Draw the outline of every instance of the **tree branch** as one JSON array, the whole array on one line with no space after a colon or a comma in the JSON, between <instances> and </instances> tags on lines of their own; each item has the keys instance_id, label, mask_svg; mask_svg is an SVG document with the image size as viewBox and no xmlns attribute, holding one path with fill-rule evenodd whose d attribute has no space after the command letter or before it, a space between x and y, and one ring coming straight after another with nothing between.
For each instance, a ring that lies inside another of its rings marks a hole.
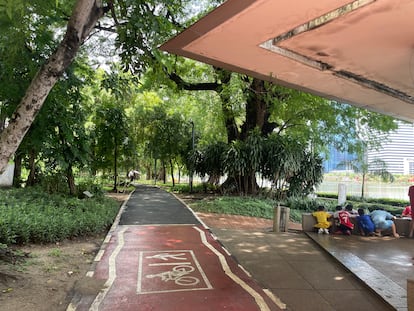
<instances>
[{"instance_id":1,"label":"tree branch","mask_svg":"<svg viewBox=\"0 0 414 311\"><path fill-rule=\"evenodd\" d=\"M177 86L181 89L193 91L204 91L208 90L217 91L221 86L221 84L216 82L195 83L189 83L185 81L178 75L174 72L168 74L169 78L176 83Z\"/></svg>"}]
</instances>

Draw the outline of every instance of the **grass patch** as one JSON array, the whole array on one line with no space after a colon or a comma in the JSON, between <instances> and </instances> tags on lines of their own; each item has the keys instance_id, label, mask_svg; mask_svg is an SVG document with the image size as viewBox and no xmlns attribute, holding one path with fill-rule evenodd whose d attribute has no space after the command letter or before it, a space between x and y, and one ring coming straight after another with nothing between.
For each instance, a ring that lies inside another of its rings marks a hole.
<instances>
[{"instance_id":1,"label":"grass patch","mask_svg":"<svg viewBox=\"0 0 414 311\"><path fill-rule=\"evenodd\" d=\"M272 200L268 199L261 199L249 197L243 197L224 196L211 199L206 199L190 204L190 206L193 210L201 212L216 213L249 216L263 218L272 219L273 215L273 210L276 203Z\"/></svg>"},{"instance_id":2,"label":"grass patch","mask_svg":"<svg viewBox=\"0 0 414 311\"><path fill-rule=\"evenodd\" d=\"M61 257L62 257L62 251L60 249L56 248L53 249L49 251L49 256L58 258Z\"/></svg>"}]
</instances>

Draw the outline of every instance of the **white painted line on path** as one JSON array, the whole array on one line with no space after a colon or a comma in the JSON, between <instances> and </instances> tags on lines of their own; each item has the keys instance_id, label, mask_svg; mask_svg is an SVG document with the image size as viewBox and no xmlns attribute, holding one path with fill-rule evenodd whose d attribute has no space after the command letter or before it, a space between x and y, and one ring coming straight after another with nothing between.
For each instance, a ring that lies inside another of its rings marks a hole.
<instances>
[{"instance_id":1,"label":"white painted line on path","mask_svg":"<svg viewBox=\"0 0 414 311\"><path fill-rule=\"evenodd\" d=\"M263 297L256 291L252 288L236 275L232 272L223 254L222 254L214 247L208 242L204 231L196 227L192 227L198 231L199 231L201 239L203 244L211 250L218 257L224 271L232 280L240 286L248 293L253 297L259 307L263 311L270 311L270 310Z\"/></svg>"},{"instance_id":2,"label":"white painted line on path","mask_svg":"<svg viewBox=\"0 0 414 311\"><path fill-rule=\"evenodd\" d=\"M99 293L96 297L94 301L89 309L91 311L97 311L99 308L99 306L107 294L110 289L116 278L116 259L119 253L123 247L125 242L124 239L124 232L129 228L126 226L119 231L117 235L118 239L118 243L115 249L109 258L109 264L108 279L105 283L105 289Z\"/></svg>"},{"instance_id":3,"label":"white painted line on path","mask_svg":"<svg viewBox=\"0 0 414 311\"><path fill-rule=\"evenodd\" d=\"M286 308L286 304L285 304L281 301L279 297L275 296L270 290L266 289L264 289L264 291L267 295L280 309L285 310Z\"/></svg>"}]
</instances>

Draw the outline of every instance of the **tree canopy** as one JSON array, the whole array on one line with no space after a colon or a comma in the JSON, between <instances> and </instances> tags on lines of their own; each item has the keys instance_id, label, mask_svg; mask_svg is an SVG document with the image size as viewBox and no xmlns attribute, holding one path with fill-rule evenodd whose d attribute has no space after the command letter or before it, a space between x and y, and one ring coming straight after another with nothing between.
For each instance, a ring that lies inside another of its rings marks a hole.
<instances>
[{"instance_id":1,"label":"tree canopy","mask_svg":"<svg viewBox=\"0 0 414 311\"><path fill-rule=\"evenodd\" d=\"M228 188L247 193L256 193L258 189L256 178L257 174L269 179L278 190L288 188L293 193L308 193L321 179L321 154L330 143L342 150L362 153L367 144L378 145L377 132L386 132L396 127L392 118L342 103L332 102L322 98L196 62L159 51L156 47L183 29L220 1L163 0L141 1L112 0L42 1L0 1L0 23L5 31L0 34L0 173L14 153L16 163L25 163L34 182L37 170L47 167L64 174L73 193L73 172L89 168L91 172L111 172L114 176L114 189L116 189L118 170L145 167L148 176L152 175L151 162L159 160L164 171L168 167L174 182L174 168L189 173L195 163L199 173L208 175L213 181L225 174L228 178ZM193 133L196 137L196 151L192 145Z\"/></svg>"}]
</instances>

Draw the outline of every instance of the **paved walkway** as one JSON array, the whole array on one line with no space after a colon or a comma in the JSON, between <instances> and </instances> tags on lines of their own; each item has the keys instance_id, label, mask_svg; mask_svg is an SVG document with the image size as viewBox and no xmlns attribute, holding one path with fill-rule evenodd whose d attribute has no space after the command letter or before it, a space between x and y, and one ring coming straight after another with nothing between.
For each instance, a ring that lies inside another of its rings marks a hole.
<instances>
[{"instance_id":1,"label":"paved walkway","mask_svg":"<svg viewBox=\"0 0 414 311\"><path fill-rule=\"evenodd\" d=\"M96 264L87 276L96 284L101 284L100 291L77 293L67 310L95 310L106 311L119 310L126 311L133 310L188 311L198 310L202 311L219 310L248 311L277 311L281 310L271 293L265 291L237 262L210 233L183 203L170 194L155 187L139 185L122 209L118 218L108 235L101 250L96 258Z\"/></svg>"},{"instance_id":2,"label":"paved walkway","mask_svg":"<svg viewBox=\"0 0 414 311\"><path fill-rule=\"evenodd\" d=\"M374 238L307 235L301 231L297 224L291 223L289 233L272 233L272 221L248 217L197 213L198 219L179 201L169 194L155 187L139 186L128 202L107 238L97 259L96 267L88 274L90 278L102 284L100 293L76 295L68 310L205 310L263 310L326 311L359 310L364 311L407 310L405 297L394 296L396 304L375 292L375 287L359 276L366 271L373 269L392 283L385 282L383 286L396 285L393 289L404 288L407 277L414 275L410 254L414 254L414 243L408 239ZM338 245L343 246L344 254L350 254L342 264L338 255ZM354 264L368 270L352 271L349 260L352 256ZM205 228L202 223L206 224L210 229ZM378 279L378 285L384 279Z\"/></svg>"}]
</instances>

